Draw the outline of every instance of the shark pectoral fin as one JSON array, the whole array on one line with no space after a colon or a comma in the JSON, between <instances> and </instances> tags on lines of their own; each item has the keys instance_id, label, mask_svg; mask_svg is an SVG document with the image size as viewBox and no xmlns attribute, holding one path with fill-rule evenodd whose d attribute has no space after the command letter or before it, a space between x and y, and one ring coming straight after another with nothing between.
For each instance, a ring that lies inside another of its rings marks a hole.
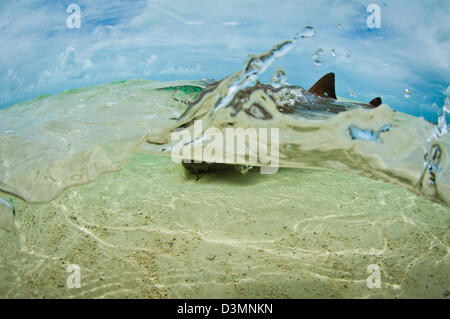
<instances>
[{"instance_id":1,"label":"shark pectoral fin","mask_svg":"<svg viewBox=\"0 0 450 319\"><path fill-rule=\"evenodd\" d=\"M327 97L331 98L336 99L335 88L335 74L333 73L328 73L317 81L308 91L309 92L313 94L315 94L322 97Z\"/></svg>"},{"instance_id":2,"label":"shark pectoral fin","mask_svg":"<svg viewBox=\"0 0 450 319\"><path fill-rule=\"evenodd\" d=\"M379 97L377 97L375 98L369 102L370 105L374 107L377 107L382 104L382 99Z\"/></svg>"}]
</instances>

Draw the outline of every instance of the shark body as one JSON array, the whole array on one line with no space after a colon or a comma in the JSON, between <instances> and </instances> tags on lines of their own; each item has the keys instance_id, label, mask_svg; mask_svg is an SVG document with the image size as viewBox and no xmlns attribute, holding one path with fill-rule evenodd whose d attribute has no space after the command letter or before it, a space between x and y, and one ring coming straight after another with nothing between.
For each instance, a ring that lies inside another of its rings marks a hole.
<instances>
[{"instance_id":1,"label":"shark body","mask_svg":"<svg viewBox=\"0 0 450 319\"><path fill-rule=\"evenodd\" d=\"M273 85L257 83L255 87L263 88L277 105L277 109L282 113L288 114L293 113L300 113L305 110L315 112L325 111L328 113L338 113L350 109L345 105L349 103L338 103L335 91L335 73L328 73L319 79L310 89L306 90L300 86L290 85L286 85L275 87ZM247 173L251 167L244 165L236 165L217 163L196 162L188 160L183 160L182 164L188 172L196 175L198 180L201 173L223 170L232 168L242 175ZM368 103L351 103L359 107L370 109L375 108L382 104L381 97L376 97ZM202 93L210 92L216 88L221 81L212 84L201 93L197 99L201 99ZM179 117L184 117L184 114ZM192 105L196 103L195 100Z\"/></svg>"}]
</instances>

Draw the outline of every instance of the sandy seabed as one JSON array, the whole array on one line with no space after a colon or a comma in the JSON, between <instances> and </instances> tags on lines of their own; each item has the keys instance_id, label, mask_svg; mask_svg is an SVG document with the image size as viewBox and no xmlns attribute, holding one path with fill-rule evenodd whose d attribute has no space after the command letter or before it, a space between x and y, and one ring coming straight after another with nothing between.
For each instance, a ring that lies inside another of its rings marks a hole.
<instances>
[{"instance_id":1,"label":"sandy seabed","mask_svg":"<svg viewBox=\"0 0 450 319\"><path fill-rule=\"evenodd\" d=\"M0 297L5 298L418 298L448 298L450 282L449 241L450 209L415 195L399 187L350 174L327 170L295 169L283 168L275 175L260 175L258 168L243 177L232 171L205 174L198 181L167 157L137 153L122 171L104 175L94 182L70 188L54 200L43 204L29 204L14 197L17 208L15 220L16 230L8 232L0 229ZM77 264L81 271L81 288L69 288L67 266ZM366 268L372 264L380 266L381 288L368 288L367 279L370 274ZM9 199L9 195L0 193L0 197Z\"/></svg>"}]
</instances>

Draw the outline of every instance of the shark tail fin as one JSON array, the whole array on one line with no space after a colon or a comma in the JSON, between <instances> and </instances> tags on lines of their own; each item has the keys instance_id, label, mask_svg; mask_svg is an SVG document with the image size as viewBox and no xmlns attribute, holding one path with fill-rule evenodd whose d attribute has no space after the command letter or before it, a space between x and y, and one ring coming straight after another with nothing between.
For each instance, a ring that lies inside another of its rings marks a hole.
<instances>
[{"instance_id":1,"label":"shark tail fin","mask_svg":"<svg viewBox=\"0 0 450 319\"><path fill-rule=\"evenodd\" d=\"M370 105L374 107L377 107L382 104L382 99L379 97L377 97L375 98L369 102Z\"/></svg>"},{"instance_id":2,"label":"shark tail fin","mask_svg":"<svg viewBox=\"0 0 450 319\"><path fill-rule=\"evenodd\" d=\"M313 94L315 94L322 97L327 97L331 98L336 99L335 88L335 74L333 73L328 73L318 80L308 91Z\"/></svg>"}]
</instances>

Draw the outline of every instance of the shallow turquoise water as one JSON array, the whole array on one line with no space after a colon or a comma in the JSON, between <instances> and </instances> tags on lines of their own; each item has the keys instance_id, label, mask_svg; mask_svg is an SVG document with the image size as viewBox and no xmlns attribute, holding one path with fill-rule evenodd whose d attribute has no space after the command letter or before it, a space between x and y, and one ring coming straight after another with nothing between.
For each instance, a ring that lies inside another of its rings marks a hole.
<instances>
[{"instance_id":1,"label":"shallow turquoise water","mask_svg":"<svg viewBox=\"0 0 450 319\"><path fill-rule=\"evenodd\" d=\"M1 247L0 295L5 298L321 298L443 298L449 282L449 248L448 225L450 209L417 196L399 187L366 178L330 170L281 169L278 174L263 176L254 171L243 177L235 172L221 172L204 175L199 180L166 157L136 154L121 172L106 174L91 183L70 188L55 200L42 204L28 204L17 198L16 232L0 232ZM77 264L81 270L81 288L69 288L67 266ZM368 288L367 279L370 274L366 269L370 264L379 265L381 288Z\"/></svg>"}]
</instances>

